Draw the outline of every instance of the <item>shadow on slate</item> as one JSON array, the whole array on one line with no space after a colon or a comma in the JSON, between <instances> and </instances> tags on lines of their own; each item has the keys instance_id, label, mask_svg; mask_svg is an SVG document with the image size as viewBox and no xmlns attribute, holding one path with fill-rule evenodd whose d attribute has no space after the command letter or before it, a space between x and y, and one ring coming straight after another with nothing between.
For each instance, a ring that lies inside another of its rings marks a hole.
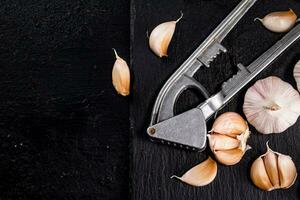
<instances>
[{"instance_id":1,"label":"shadow on slate","mask_svg":"<svg viewBox=\"0 0 300 200\"><path fill-rule=\"evenodd\" d=\"M244 200L295 200L300 198L300 186L298 178L295 185L287 190L278 190L270 192L264 192L256 188L252 183L249 176L250 166L257 157L266 151L265 143L269 140L270 147L279 152L290 155L295 162L299 173L300 161L299 153L300 149L299 136L300 120L293 126L282 134L264 135L260 134L251 126L252 133L249 142L253 149L247 152L240 163L232 167L218 166L218 174L215 180L209 186L197 188L186 185L170 178L172 174L181 175L190 168L204 160L210 153L208 148L203 152L193 152L156 143L152 143L147 136L146 129L150 121L151 110L157 95L164 83L179 66L238 3L238 0L225 1L213 0L186 1L182 0L169 1L163 0L133 0L131 7L131 32L132 66L135 79L133 86L133 95L130 113L132 139L131 144L131 186L132 200L150 199L179 200L185 199ZM261 24L252 20L256 17L262 17L270 12L292 8L300 16L300 1L290 0L283 1L273 0L263 0L256 3L226 38L223 44L230 52L221 55L215 60L210 68L201 68L195 78L208 88L209 93L214 93L220 89L221 84L233 75L237 70L235 66L239 62L247 65L256 58L285 34L272 33L263 28ZM181 10L185 16L178 24L168 52L169 57L161 59L156 56L149 50L147 38L145 34L147 30L151 31L158 23L177 19ZM259 79L272 75L278 76L296 87L291 69L299 58L300 46L299 41L288 50L267 69L256 78L250 85ZM243 115L242 109L243 99L246 90L242 90L221 112L235 111ZM180 98L179 107L186 106L187 103L194 104L198 101L194 94L189 93ZM182 112L183 107L176 110Z\"/></svg>"},{"instance_id":2,"label":"shadow on slate","mask_svg":"<svg viewBox=\"0 0 300 200\"><path fill-rule=\"evenodd\" d=\"M128 197L128 151L129 119L128 98L123 98L116 94L111 83L111 70L115 59L111 47L116 48L122 57L129 61L130 14L129 1L124 0L87 0L64 1L60 0L40 0L14 1L2 0L0 10L0 129L0 199L31 199L119 199Z\"/></svg>"}]
</instances>

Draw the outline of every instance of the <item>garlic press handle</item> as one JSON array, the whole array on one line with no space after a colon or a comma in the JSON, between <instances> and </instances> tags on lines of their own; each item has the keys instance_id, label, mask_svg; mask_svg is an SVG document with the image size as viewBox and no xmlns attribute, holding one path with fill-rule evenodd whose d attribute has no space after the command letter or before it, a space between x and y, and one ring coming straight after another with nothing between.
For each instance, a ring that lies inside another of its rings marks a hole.
<instances>
[{"instance_id":1,"label":"garlic press handle","mask_svg":"<svg viewBox=\"0 0 300 200\"><path fill-rule=\"evenodd\" d=\"M209 94L205 88L196 80L192 77L187 74L185 74L179 78L167 91L165 94L161 103L156 121L159 122L166 120L174 116L174 107L176 104L178 98L185 90L190 89L195 89L206 99L208 99L210 95Z\"/></svg>"}]
</instances>

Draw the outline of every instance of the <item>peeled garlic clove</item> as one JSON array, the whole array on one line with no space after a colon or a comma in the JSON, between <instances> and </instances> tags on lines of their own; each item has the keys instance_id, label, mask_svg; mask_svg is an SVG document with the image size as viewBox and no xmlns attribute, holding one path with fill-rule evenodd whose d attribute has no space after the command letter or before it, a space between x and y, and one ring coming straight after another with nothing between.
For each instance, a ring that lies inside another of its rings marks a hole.
<instances>
[{"instance_id":1,"label":"peeled garlic clove","mask_svg":"<svg viewBox=\"0 0 300 200\"><path fill-rule=\"evenodd\" d=\"M223 134L231 136L235 136L247 130L248 126L246 122L238 113L232 112L227 112L222 114L215 120L214 124L213 122L212 130L211 131L215 133Z\"/></svg>"},{"instance_id":2,"label":"peeled garlic clove","mask_svg":"<svg viewBox=\"0 0 300 200\"><path fill-rule=\"evenodd\" d=\"M181 177L175 176L175 175L170 178L176 178L190 185L199 187L200 186L204 186L212 182L215 178L217 174L217 164L210 156L208 159L201 163L195 166L189 170Z\"/></svg>"},{"instance_id":3,"label":"peeled garlic clove","mask_svg":"<svg viewBox=\"0 0 300 200\"><path fill-rule=\"evenodd\" d=\"M124 96L125 96L129 95L130 91L130 73L129 68L126 62L120 57L118 55L115 49L113 49L116 57L116 60L113 67L112 74L112 81L113 85L118 93Z\"/></svg>"},{"instance_id":4,"label":"peeled garlic clove","mask_svg":"<svg viewBox=\"0 0 300 200\"><path fill-rule=\"evenodd\" d=\"M241 159L246 151L246 150L244 151L238 148L233 149L227 150L215 151L214 154L217 160L221 163L225 165L234 165L238 163Z\"/></svg>"},{"instance_id":5,"label":"peeled garlic clove","mask_svg":"<svg viewBox=\"0 0 300 200\"><path fill-rule=\"evenodd\" d=\"M298 91L300 91L300 61L298 61L295 66L294 69L294 77L296 81L297 85Z\"/></svg>"},{"instance_id":6,"label":"peeled garlic clove","mask_svg":"<svg viewBox=\"0 0 300 200\"><path fill-rule=\"evenodd\" d=\"M297 177L297 172L296 167L290 156L279 154L278 157L278 167L280 180L280 184L281 188L288 188L292 185L293 185Z\"/></svg>"},{"instance_id":7,"label":"peeled garlic clove","mask_svg":"<svg viewBox=\"0 0 300 200\"><path fill-rule=\"evenodd\" d=\"M173 36L176 26L177 22L179 22L183 16L182 12L181 15L176 21L171 21L162 23L155 27L151 33L149 39L149 44L150 48L156 55L160 57L167 56L167 53L168 47Z\"/></svg>"},{"instance_id":8,"label":"peeled garlic clove","mask_svg":"<svg viewBox=\"0 0 300 200\"><path fill-rule=\"evenodd\" d=\"M270 191L274 189L272 184L271 183L267 174L263 160L261 157L258 157L254 162L251 167L250 174L250 176L254 184L258 187L263 190Z\"/></svg>"},{"instance_id":9,"label":"peeled garlic clove","mask_svg":"<svg viewBox=\"0 0 300 200\"><path fill-rule=\"evenodd\" d=\"M240 144L240 142L239 140L225 135L217 134L208 134L209 144L212 151L221 150L226 150L231 149L238 148Z\"/></svg>"},{"instance_id":10,"label":"peeled garlic clove","mask_svg":"<svg viewBox=\"0 0 300 200\"><path fill-rule=\"evenodd\" d=\"M268 151L267 152L263 158L264 163L265 167L267 173L271 183L272 183L273 187L279 187L280 184L279 179L277 163L278 162L277 157L277 155L267 146L268 147Z\"/></svg>"},{"instance_id":11,"label":"peeled garlic clove","mask_svg":"<svg viewBox=\"0 0 300 200\"><path fill-rule=\"evenodd\" d=\"M291 29L295 24L297 19L297 15L294 13L292 9L288 10L290 11L284 11L274 12L270 13L263 18L262 19L258 18L255 19L259 20L268 30L275 32L285 32Z\"/></svg>"},{"instance_id":12,"label":"peeled garlic clove","mask_svg":"<svg viewBox=\"0 0 300 200\"><path fill-rule=\"evenodd\" d=\"M300 96L298 92L288 83L283 81L279 78L274 76L270 76L270 77L257 81L253 86L248 89L245 95L244 101L243 110L249 123L253 125L258 131L264 134L279 133L284 131L295 123L300 114Z\"/></svg>"}]
</instances>

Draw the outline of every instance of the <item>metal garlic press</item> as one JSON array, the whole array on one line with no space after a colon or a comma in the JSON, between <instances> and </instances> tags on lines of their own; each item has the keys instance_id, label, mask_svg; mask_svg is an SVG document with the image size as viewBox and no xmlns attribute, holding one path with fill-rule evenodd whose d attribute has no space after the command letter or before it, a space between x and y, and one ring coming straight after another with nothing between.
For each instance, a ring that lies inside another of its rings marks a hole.
<instances>
[{"instance_id":1,"label":"metal garlic press","mask_svg":"<svg viewBox=\"0 0 300 200\"><path fill-rule=\"evenodd\" d=\"M164 143L201 151L206 147L206 138L207 130L206 123L213 114L219 110L254 78L262 71L266 68L284 51L300 37L300 25L296 26L291 30L281 39L248 66L246 68L243 64L238 64L238 72L226 82L223 83L221 90L217 93L211 96L207 91L193 76L202 65L209 67L211 61L221 52L226 53L226 48L220 44L224 38L256 1L257 0L242 0L234 9L203 42L181 66L177 69L163 86L158 95L153 108L150 125L147 130L148 135L154 140L158 140ZM207 100L194 108L189 110L181 114L174 116L174 106L181 93L188 88L196 88Z\"/></svg>"}]
</instances>

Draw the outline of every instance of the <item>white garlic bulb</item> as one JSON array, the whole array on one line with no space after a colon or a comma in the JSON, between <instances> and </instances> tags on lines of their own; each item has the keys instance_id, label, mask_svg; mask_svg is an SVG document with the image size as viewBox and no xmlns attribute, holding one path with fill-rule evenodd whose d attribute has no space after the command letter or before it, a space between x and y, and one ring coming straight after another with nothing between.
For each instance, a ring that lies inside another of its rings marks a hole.
<instances>
[{"instance_id":1,"label":"white garlic bulb","mask_svg":"<svg viewBox=\"0 0 300 200\"><path fill-rule=\"evenodd\" d=\"M274 12L270 13L263 18L262 19L258 18L254 19L257 20L258 20L269 30L275 32L285 32L291 29L295 24L297 19L297 15L294 13L292 9L288 10L290 11L284 11Z\"/></svg>"},{"instance_id":2,"label":"white garlic bulb","mask_svg":"<svg viewBox=\"0 0 300 200\"><path fill-rule=\"evenodd\" d=\"M182 12L181 15L176 21L171 21L162 23L155 27L151 33L149 39L149 44L150 48L156 55L160 57L167 56L168 47L173 36L176 26L176 24L180 21L183 16Z\"/></svg>"},{"instance_id":3,"label":"white garlic bulb","mask_svg":"<svg viewBox=\"0 0 300 200\"><path fill-rule=\"evenodd\" d=\"M295 66L294 69L294 77L296 81L297 85L298 91L300 91L300 61L298 61Z\"/></svg>"},{"instance_id":4,"label":"white garlic bulb","mask_svg":"<svg viewBox=\"0 0 300 200\"><path fill-rule=\"evenodd\" d=\"M248 126L246 122L238 113L232 112L227 112L220 115L215 121L210 132L212 134L208 134L209 144L211 150L214 154L217 160L221 163L225 165L233 165L239 162L245 153L250 147L246 143L250 133Z\"/></svg>"},{"instance_id":5,"label":"white garlic bulb","mask_svg":"<svg viewBox=\"0 0 300 200\"><path fill-rule=\"evenodd\" d=\"M297 172L296 167L290 156L279 153L274 151L270 149L267 142L267 152L256 159L252 164L250 172L250 176L254 184L259 188L263 190L270 191L276 189L281 189L288 188L293 185L297 177Z\"/></svg>"},{"instance_id":6,"label":"white garlic bulb","mask_svg":"<svg viewBox=\"0 0 300 200\"><path fill-rule=\"evenodd\" d=\"M248 89L245 95L244 101L243 110L249 123L255 127L258 131L264 134L279 133L284 131L295 123L300 114L300 96L298 92L288 83L283 81L279 78L274 76L270 76L270 77L257 81L253 86Z\"/></svg>"}]
</instances>

